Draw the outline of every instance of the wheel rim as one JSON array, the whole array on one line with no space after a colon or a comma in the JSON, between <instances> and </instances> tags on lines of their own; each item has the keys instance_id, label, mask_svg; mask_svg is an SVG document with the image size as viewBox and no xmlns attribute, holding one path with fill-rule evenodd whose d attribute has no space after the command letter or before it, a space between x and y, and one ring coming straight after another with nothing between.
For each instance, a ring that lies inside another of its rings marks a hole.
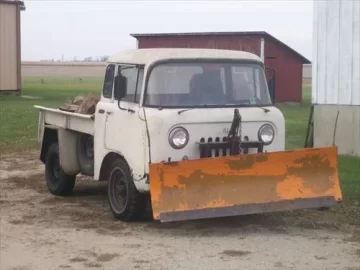
<instances>
[{"instance_id":1,"label":"wheel rim","mask_svg":"<svg viewBox=\"0 0 360 270\"><path fill-rule=\"evenodd\" d=\"M94 154L94 149L93 138L89 136L88 137L85 142L85 152L88 157L93 158Z\"/></svg>"},{"instance_id":2,"label":"wheel rim","mask_svg":"<svg viewBox=\"0 0 360 270\"><path fill-rule=\"evenodd\" d=\"M48 179L53 185L57 185L58 181L59 183L61 169L60 166L59 158L57 157L53 157L51 165L50 173L53 176Z\"/></svg>"},{"instance_id":3,"label":"wheel rim","mask_svg":"<svg viewBox=\"0 0 360 270\"><path fill-rule=\"evenodd\" d=\"M128 197L128 192L126 182L126 177L123 171L119 168L116 168L111 172L110 177L110 183L109 198L115 212L119 213L123 212L127 205Z\"/></svg>"}]
</instances>

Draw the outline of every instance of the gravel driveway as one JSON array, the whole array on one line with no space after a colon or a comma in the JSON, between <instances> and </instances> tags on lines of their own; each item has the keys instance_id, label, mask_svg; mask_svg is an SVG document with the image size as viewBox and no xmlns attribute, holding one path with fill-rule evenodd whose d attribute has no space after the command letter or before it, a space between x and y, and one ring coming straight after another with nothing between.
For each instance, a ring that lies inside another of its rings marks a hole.
<instances>
[{"instance_id":1,"label":"gravel driveway","mask_svg":"<svg viewBox=\"0 0 360 270\"><path fill-rule=\"evenodd\" d=\"M44 167L38 160L38 152L30 152L1 156L0 167L1 245L0 270L88 269L247 269L360 269L360 223L351 219L352 215L345 216L337 211L299 211L295 212L248 216L163 224L152 221L145 221L129 224L114 220L109 211L106 195L106 184L82 179L77 182L73 196L65 198L55 197L49 194L46 187L43 173Z\"/></svg>"}]
</instances>

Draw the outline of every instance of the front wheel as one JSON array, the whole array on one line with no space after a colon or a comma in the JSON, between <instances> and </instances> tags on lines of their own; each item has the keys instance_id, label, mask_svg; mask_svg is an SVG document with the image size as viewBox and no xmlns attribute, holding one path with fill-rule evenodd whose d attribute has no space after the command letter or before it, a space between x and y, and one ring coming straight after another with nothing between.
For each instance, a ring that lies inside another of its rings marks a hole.
<instances>
[{"instance_id":1,"label":"front wheel","mask_svg":"<svg viewBox=\"0 0 360 270\"><path fill-rule=\"evenodd\" d=\"M145 206L145 199L144 195L140 194L137 190L133 182L130 170L126 162L120 158L113 161L109 167L108 180L108 199L110 207L112 213L115 218L124 221L135 221L141 219L144 212Z\"/></svg>"},{"instance_id":2,"label":"front wheel","mask_svg":"<svg viewBox=\"0 0 360 270\"><path fill-rule=\"evenodd\" d=\"M59 150L57 144L52 144L49 148L47 154L45 166L45 174L46 178L47 186L50 192L54 195L61 196L65 196L71 194L75 184L76 176L74 175L67 175L61 168L59 158Z\"/></svg>"}]
</instances>

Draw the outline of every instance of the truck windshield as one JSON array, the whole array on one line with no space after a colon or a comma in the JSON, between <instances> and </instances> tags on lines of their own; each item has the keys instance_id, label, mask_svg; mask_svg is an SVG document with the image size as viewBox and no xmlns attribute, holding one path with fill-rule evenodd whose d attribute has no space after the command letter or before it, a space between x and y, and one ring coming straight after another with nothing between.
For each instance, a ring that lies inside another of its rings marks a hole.
<instances>
[{"instance_id":1,"label":"truck windshield","mask_svg":"<svg viewBox=\"0 0 360 270\"><path fill-rule=\"evenodd\" d=\"M156 107L187 108L210 106L218 107L235 106L263 106L272 105L267 86L263 68L260 64L252 63L224 62L198 62L194 63L190 62L182 63L166 63L160 64L154 67L151 72L148 81L144 103L145 106Z\"/></svg>"}]
</instances>

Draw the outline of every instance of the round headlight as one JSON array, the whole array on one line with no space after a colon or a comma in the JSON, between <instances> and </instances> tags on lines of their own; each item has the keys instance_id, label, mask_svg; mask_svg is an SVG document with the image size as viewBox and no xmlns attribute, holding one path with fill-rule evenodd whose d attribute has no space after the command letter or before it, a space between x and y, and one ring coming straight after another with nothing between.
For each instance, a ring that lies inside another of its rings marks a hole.
<instances>
[{"instance_id":1,"label":"round headlight","mask_svg":"<svg viewBox=\"0 0 360 270\"><path fill-rule=\"evenodd\" d=\"M185 147L188 142L189 138L189 135L186 129L181 127L177 127L172 130L171 131L169 135L169 142L172 147L176 149L180 149L184 147Z\"/></svg>"},{"instance_id":2,"label":"round headlight","mask_svg":"<svg viewBox=\"0 0 360 270\"><path fill-rule=\"evenodd\" d=\"M268 145L272 143L274 139L275 133L274 129L271 125L265 124L260 128L258 132L258 136L259 140L261 140L266 145Z\"/></svg>"}]
</instances>

